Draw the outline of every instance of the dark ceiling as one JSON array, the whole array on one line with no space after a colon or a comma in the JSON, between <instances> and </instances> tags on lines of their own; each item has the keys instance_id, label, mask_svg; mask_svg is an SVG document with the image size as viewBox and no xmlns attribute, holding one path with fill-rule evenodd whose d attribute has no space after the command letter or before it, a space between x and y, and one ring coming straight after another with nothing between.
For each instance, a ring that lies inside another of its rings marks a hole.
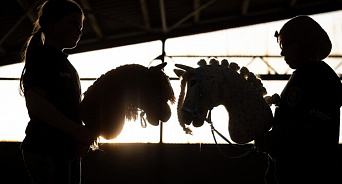
<instances>
[{"instance_id":1,"label":"dark ceiling","mask_svg":"<svg viewBox=\"0 0 342 184\"><path fill-rule=\"evenodd\" d=\"M87 18L84 23L84 29L82 38L77 48L69 52L74 53L107 48L137 43L206 32L261 23L290 18L296 15L303 14L314 14L338 10L342 9L342 0L75 0L84 8ZM33 28L37 6L43 1L33 0L1 0L0 5L0 20L1 24L0 31L0 66L19 62L19 54L22 47Z\"/></svg>"}]
</instances>

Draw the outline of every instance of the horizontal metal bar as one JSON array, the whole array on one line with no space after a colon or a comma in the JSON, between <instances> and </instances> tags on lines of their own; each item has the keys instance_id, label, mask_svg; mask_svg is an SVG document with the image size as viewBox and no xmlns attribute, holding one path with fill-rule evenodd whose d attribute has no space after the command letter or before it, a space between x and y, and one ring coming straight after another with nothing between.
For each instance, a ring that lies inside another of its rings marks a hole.
<instances>
[{"instance_id":1,"label":"horizontal metal bar","mask_svg":"<svg viewBox=\"0 0 342 184\"><path fill-rule=\"evenodd\" d=\"M164 57L171 57L169 58L176 57L185 57L183 58L190 57L204 57L208 58L213 57L213 58L218 57L228 57L226 58L235 57L243 57L260 58L280 58L284 56L276 55L167 55ZM329 55L328 58L342 58L342 55Z\"/></svg>"},{"instance_id":2,"label":"horizontal metal bar","mask_svg":"<svg viewBox=\"0 0 342 184\"><path fill-rule=\"evenodd\" d=\"M20 80L20 78L12 78L0 77L0 81L3 80L9 80L7 81L14 80Z\"/></svg>"},{"instance_id":3,"label":"horizontal metal bar","mask_svg":"<svg viewBox=\"0 0 342 184\"><path fill-rule=\"evenodd\" d=\"M260 79L265 80L287 80L289 79L291 75L289 74L256 74ZM17 81L21 79L19 78L12 78L0 77L0 81L11 81L15 80ZM80 78L81 81L93 81L97 80L97 78ZM168 78L171 80L181 80L177 77L172 77ZM340 80L342 80L342 76L339 76Z\"/></svg>"},{"instance_id":4,"label":"horizontal metal bar","mask_svg":"<svg viewBox=\"0 0 342 184\"><path fill-rule=\"evenodd\" d=\"M0 77L0 81L3 80L9 80L7 81L14 80L20 80L20 78L14 78ZM82 80L85 81L90 81L98 79L96 78L80 78L81 82Z\"/></svg>"},{"instance_id":5,"label":"horizontal metal bar","mask_svg":"<svg viewBox=\"0 0 342 184\"><path fill-rule=\"evenodd\" d=\"M289 79L291 75L287 74L262 74L260 75L256 75L262 80L287 80Z\"/></svg>"}]
</instances>

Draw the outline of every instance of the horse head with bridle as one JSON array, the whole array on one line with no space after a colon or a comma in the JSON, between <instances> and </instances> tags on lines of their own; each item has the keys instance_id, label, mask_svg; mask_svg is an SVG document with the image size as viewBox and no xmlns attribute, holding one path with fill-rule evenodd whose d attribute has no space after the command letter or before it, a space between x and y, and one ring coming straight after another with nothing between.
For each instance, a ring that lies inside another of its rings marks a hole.
<instances>
[{"instance_id":1,"label":"horse head with bridle","mask_svg":"<svg viewBox=\"0 0 342 184\"><path fill-rule=\"evenodd\" d=\"M266 90L259 79L245 67L240 68L235 62L229 64L227 60L223 60L221 66L217 60L212 60L210 65L207 65L203 59L198 63L201 67L195 68L179 64L175 65L180 69L174 69L175 73L181 78L181 90L178 101L177 112L180 124L187 133L191 132L186 126L192 124L196 127L201 127L205 121L212 123L209 117L213 108L219 105L225 106L229 115L229 125L228 129L231 138L234 142L242 144L252 141L260 137L270 129L273 118L271 110L269 106L263 97L266 93Z\"/></svg>"},{"instance_id":2,"label":"horse head with bridle","mask_svg":"<svg viewBox=\"0 0 342 184\"><path fill-rule=\"evenodd\" d=\"M174 103L175 101L174 93L170 83L169 79L162 70L165 67L166 63L161 64L150 68L135 64L121 66L106 73L96 80L92 86L90 86L84 94L84 98L80 106L82 119L85 124L86 128L95 133L98 138L100 136L106 139L114 139L121 133L126 119L131 120L137 120L140 109L146 116L147 120L151 125L158 126L160 122L167 122L172 114L168 102Z\"/></svg>"}]
</instances>

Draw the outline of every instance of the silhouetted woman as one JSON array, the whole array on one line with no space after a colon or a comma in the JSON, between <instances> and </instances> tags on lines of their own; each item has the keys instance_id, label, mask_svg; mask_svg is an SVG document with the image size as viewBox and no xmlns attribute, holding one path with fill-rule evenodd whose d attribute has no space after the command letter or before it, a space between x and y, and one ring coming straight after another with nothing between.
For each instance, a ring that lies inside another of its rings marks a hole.
<instances>
[{"instance_id":1,"label":"silhouetted woman","mask_svg":"<svg viewBox=\"0 0 342 184\"><path fill-rule=\"evenodd\" d=\"M280 103L275 112L273 129L262 138L255 141L257 148L268 153L272 159L269 159L269 167L266 176L267 183L289 184L306 183L336 183L337 171L337 161L339 141L340 109L342 102L342 86L339 78L331 67L321 60L327 57L330 53L332 46L331 42L327 34L318 23L308 16L297 16L284 24L279 33L275 35L282 50L281 54L290 68L295 69L281 95Z\"/></svg>"},{"instance_id":2,"label":"silhouetted woman","mask_svg":"<svg viewBox=\"0 0 342 184\"><path fill-rule=\"evenodd\" d=\"M26 136L21 145L23 152L24 161L31 178L34 183L80 183L81 173L81 167L80 162L82 154L87 152L89 146L94 139L91 133L84 128L78 111L81 98L80 85L78 74L67 58L67 55L63 53L63 49L72 49L76 46L82 34L84 15L82 10L78 4L71 0L51 0L43 3L39 8L38 17L33 30L32 35L28 40L27 44L23 53L23 59L25 63L20 82L21 90L25 97L27 107L30 119L25 132Z\"/></svg>"}]
</instances>

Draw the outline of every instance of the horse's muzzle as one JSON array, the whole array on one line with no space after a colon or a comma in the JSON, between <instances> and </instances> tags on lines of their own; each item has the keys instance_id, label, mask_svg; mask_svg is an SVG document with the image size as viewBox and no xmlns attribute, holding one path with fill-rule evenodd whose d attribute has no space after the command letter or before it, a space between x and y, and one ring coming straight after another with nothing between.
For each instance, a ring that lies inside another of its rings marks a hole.
<instances>
[{"instance_id":1,"label":"horse's muzzle","mask_svg":"<svg viewBox=\"0 0 342 184\"><path fill-rule=\"evenodd\" d=\"M200 112L194 110L189 108L183 107L180 112L181 113L180 116L181 117L180 119L184 124L189 125L190 125L192 122L194 127L201 127L204 123L204 119L201 114Z\"/></svg>"}]
</instances>

